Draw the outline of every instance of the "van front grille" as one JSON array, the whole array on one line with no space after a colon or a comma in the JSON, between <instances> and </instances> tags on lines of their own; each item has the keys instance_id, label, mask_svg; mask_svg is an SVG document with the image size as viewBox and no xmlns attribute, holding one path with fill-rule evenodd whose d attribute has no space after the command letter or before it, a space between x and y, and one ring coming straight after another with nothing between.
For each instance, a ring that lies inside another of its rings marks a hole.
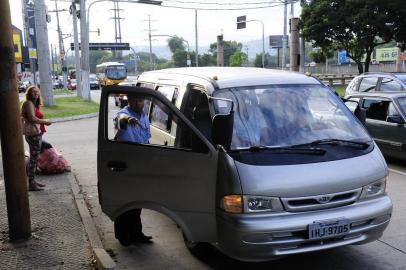
<instances>
[{"instance_id":1,"label":"van front grille","mask_svg":"<svg viewBox=\"0 0 406 270\"><path fill-rule=\"evenodd\" d=\"M359 197L363 188L353 190L344 192L311 196L306 197L286 198L281 198L281 199L286 211L291 212L310 211L312 210L325 209L337 207L351 204L355 202Z\"/></svg>"}]
</instances>

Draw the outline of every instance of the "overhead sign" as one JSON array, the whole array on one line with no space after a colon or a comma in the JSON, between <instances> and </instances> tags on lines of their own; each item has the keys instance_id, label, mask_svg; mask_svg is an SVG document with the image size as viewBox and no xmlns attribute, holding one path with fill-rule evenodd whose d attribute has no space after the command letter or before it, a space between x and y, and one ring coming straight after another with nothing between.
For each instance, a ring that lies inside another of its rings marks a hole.
<instances>
[{"instance_id":1,"label":"overhead sign","mask_svg":"<svg viewBox=\"0 0 406 270\"><path fill-rule=\"evenodd\" d=\"M244 15L245 16L241 16L237 17L237 29L241 29L246 28L246 16Z\"/></svg>"},{"instance_id":2,"label":"overhead sign","mask_svg":"<svg viewBox=\"0 0 406 270\"><path fill-rule=\"evenodd\" d=\"M398 47L391 47L389 48L382 48L376 49L376 60L380 62L389 61L396 61L398 53Z\"/></svg>"},{"instance_id":3,"label":"overhead sign","mask_svg":"<svg viewBox=\"0 0 406 270\"><path fill-rule=\"evenodd\" d=\"M283 35L270 35L269 38L269 46L272 48L282 48L283 46ZM290 37L286 36L287 40L287 47L290 47L288 46L289 42L289 38Z\"/></svg>"},{"instance_id":4,"label":"overhead sign","mask_svg":"<svg viewBox=\"0 0 406 270\"><path fill-rule=\"evenodd\" d=\"M347 54L345 50L341 50L343 51L339 51L338 54L338 62L340 65L343 64L347 64L351 61L350 60L347 56Z\"/></svg>"},{"instance_id":5,"label":"overhead sign","mask_svg":"<svg viewBox=\"0 0 406 270\"><path fill-rule=\"evenodd\" d=\"M129 43L89 43L89 50L107 50L111 51L122 50L130 50L130 46ZM74 43L71 43L71 50L74 50ZM80 43L79 45L79 49L81 49Z\"/></svg>"}]
</instances>

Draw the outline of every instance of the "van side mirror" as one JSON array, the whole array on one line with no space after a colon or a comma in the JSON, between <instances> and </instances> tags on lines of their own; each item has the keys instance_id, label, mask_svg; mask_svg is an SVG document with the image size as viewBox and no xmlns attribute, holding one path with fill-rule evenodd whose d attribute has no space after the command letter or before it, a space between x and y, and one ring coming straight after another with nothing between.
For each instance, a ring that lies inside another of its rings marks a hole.
<instances>
[{"instance_id":1,"label":"van side mirror","mask_svg":"<svg viewBox=\"0 0 406 270\"><path fill-rule=\"evenodd\" d=\"M232 111L228 114L219 114L215 115L212 121L212 140L217 146L217 144L221 145L227 150L229 150L231 145L232 138L233 132L233 122L234 118L233 116L234 112Z\"/></svg>"},{"instance_id":2,"label":"van side mirror","mask_svg":"<svg viewBox=\"0 0 406 270\"><path fill-rule=\"evenodd\" d=\"M355 110L354 113L354 114L360 121L364 126L366 122L366 114L367 110L363 108L362 108L358 105Z\"/></svg>"}]
</instances>

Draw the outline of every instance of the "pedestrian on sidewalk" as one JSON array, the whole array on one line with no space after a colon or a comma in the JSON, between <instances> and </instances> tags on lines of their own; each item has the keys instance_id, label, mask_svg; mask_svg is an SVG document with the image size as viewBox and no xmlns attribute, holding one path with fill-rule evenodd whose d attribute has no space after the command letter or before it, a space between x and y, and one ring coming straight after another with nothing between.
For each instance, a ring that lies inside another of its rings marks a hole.
<instances>
[{"instance_id":1,"label":"pedestrian on sidewalk","mask_svg":"<svg viewBox=\"0 0 406 270\"><path fill-rule=\"evenodd\" d=\"M36 131L29 134L25 134L25 139L29 146L30 154L30 158L26 170L28 178L30 191L38 191L43 190L44 184L39 183L35 181L35 173L37 165L38 158L41 150L42 140L42 135L46 132L45 125L49 126L51 123L50 121L46 120L40 110L40 108L42 105L42 101L39 88L35 85L31 85L26 89L25 94L25 100L22 106L21 111L21 115L24 119L25 123L29 124L35 127Z\"/></svg>"}]
</instances>

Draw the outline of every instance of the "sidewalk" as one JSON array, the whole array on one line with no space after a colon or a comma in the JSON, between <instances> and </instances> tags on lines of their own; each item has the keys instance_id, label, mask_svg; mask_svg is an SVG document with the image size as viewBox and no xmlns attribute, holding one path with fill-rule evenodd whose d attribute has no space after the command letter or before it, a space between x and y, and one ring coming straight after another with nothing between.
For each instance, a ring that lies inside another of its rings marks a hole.
<instances>
[{"instance_id":1,"label":"sidewalk","mask_svg":"<svg viewBox=\"0 0 406 270\"><path fill-rule=\"evenodd\" d=\"M8 241L8 223L2 166L0 157L0 269L91 269L91 250L81 218L76 207L70 185L70 181L73 176L70 172L56 175L37 175L37 180L47 185L44 191L36 192L29 192L29 199L31 215L32 238L26 242L17 244L13 244Z\"/></svg>"}]
</instances>

